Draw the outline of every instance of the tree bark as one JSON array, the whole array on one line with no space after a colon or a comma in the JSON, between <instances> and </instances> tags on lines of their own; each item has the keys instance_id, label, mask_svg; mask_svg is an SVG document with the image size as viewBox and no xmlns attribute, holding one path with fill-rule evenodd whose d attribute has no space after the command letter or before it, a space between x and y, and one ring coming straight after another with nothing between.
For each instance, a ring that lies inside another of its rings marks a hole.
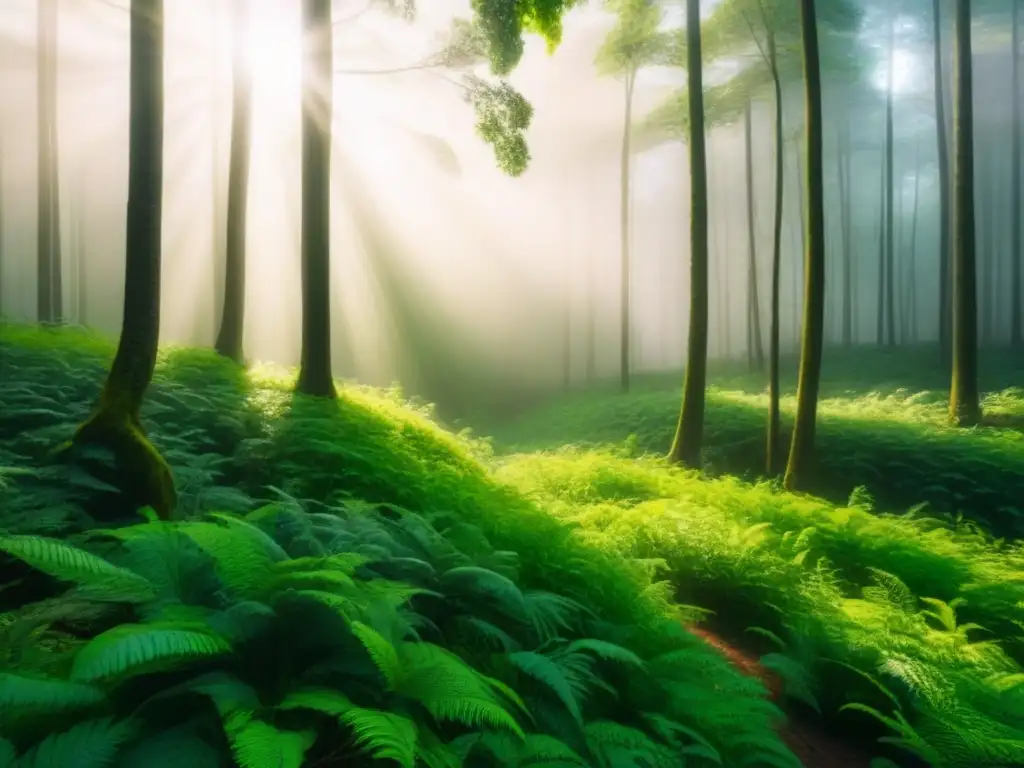
<instances>
[{"instance_id":1,"label":"tree bark","mask_svg":"<svg viewBox=\"0 0 1024 768\"><path fill-rule=\"evenodd\" d=\"M881 347L884 343L885 313L886 241L886 191L886 172L885 167L888 159L887 154L883 152L881 167L881 174L879 187L880 197L878 240L878 269L877 292L876 327L876 344Z\"/></svg>"},{"instance_id":2,"label":"tree bark","mask_svg":"<svg viewBox=\"0 0 1024 768\"><path fill-rule=\"evenodd\" d=\"M130 11L130 105L129 164L124 305L120 340L112 366L91 417L81 426L66 449L99 444L115 456L115 473L106 480L121 488L125 496L137 506L151 506L162 519L171 516L176 499L170 468L146 438L139 413L155 368L158 348L160 317L164 102L163 0L132 0Z\"/></svg>"},{"instance_id":3,"label":"tree bark","mask_svg":"<svg viewBox=\"0 0 1024 768\"><path fill-rule=\"evenodd\" d=\"M330 398L337 397L331 369L330 249L330 184L333 99L331 16L331 0L302 0L306 51L303 70L301 259L302 265L302 344L297 391L307 395Z\"/></svg>"},{"instance_id":4,"label":"tree bark","mask_svg":"<svg viewBox=\"0 0 1024 768\"><path fill-rule=\"evenodd\" d=\"M629 208L630 190L630 148L632 116L632 102L636 73L630 70L625 79L625 97L624 124L620 165L620 296L620 386L623 393L628 392L630 384L630 232Z\"/></svg>"},{"instance_id":5,"label":"tree bark","mask_svg":"<svg viewBox=\"0 0 1024 768\"><path fill-rule=\"evenodd\" d=\"M61 320L63 315L62 301L59 184L57 169L57 38L58 10L56 0L39 0L37 8L37 31L38 39L37 56L38 78L37 82L38 140L37 169L38 197L37 222L37 318L40 322L55 322Z\"/></svg>"},{"instance_id":6,"label":"tree bark","mask_svg":"<svg viewBox=\"0 0 1024 768\"><path fill-rule=\"evenodd\" d=\"M852 273L851 200L849 156L850 152L849 123L845 120L840 123L837 157L840 195L842 250L843 255L842 310L841 344L848 349L852 344L853 311L852 294Z\"/></svg>"},{"instance_id":7,"label":"tree bark","mask_svg":"<svg viewBox=\"0 0 1024 768\"><path fill-rule=\"evenodd\" d=\"M704 416L707 369L709 300L708 269L708 196L703 96L699 0L687 0L687 59L690 127L689 152L691 187L690 256L690 319L683 399L678 425L669 456L670 460L695 469L700 468Z\"/></svg>"},{"instance_id":8,"label":"tree bark","mask_svg":"<svg viewBox=\"0 0 1024 768\"><path fill-rule=\"evenodd\" d=\"M214 347L218 353L240 364L244 362L244 328L245 312L247 216L251 146L251 72L244 59L249 42L248 36L249 18L248 0L234 0L234 47L232 115L229 167L224 275L224 288L220 328Z\"/></svg>"},{"instance_id":9,"label":"tree bark","mask_svg":"<svg viewBox=\"0 0 1024 768\"><path fill-rule=\"evenodd\" d=\"M746 187L748 246L747 336L748 365L751 371L764 371L764 353L761 329L761 315L759 305L759 296L757 268L754 195L752 126L753 122L752 109L752 102L748 101L745 110L745 154L746 172L745 183Z\"/></svg>"},{"instance_id":10,"label":"tree bark","mask_svg":"<svg viewBox=\"0 0 1024 768\"><path fill-rule=\"evenodd\" d=\"M774 194L773 251L771 280L769 346L769 413L766 455L766 471L769 476L775 476L784 468L780 444L781 437L780 400L780 305L781 247L783 220L784 180L784 155L785 149L784 136L782 86L778 71L777 50L774 31L769 27L767 38L769 64L772 74L775 101L774 132L775 187Z\"/></svg>"},{"instance_id":11,"label":"tree bark","mask_svg":"<svg viewBox=\"0 0 1024 768\"><path fill-rule=\"evenodd\" d=\"M915 178L912 214L911 234L908 257L909 261L908 265L907 310L909 316L908 327L908 337L911 343L916 343L918 339L917 324L917 291L916 256L919 215L921 163L920 156L920 142L915 147Z\"/></svg>"},{"instance_id":12,"label":"tree bark","mask_svg":"<svg viewBox=\"0 0 1024 768\"><path fill-rule=\"evenodd\" d=\"M936 125L937 156L939 176L940 226L939 249L939 315L938 320L940 351L943 361L949 360L951 339L951 274L950 229L951 224L950 175L943 75L943 60L941 42L941 11L940 0L933 0L934 80L934 104Z\"/></svg>"},{"instance_id":13,"label":"tree bark","mask_svg":"<svg viewBox=\"0 0 1024 768\"><path fill-rule=\"evenodd\" d=\"M803 490L809 486L814 467L816 419L822 354L825 286L825 228L823 192L823 140L821 78L815 0L800 0L801 24L805 81L807 150L808 222L805 261L805 282L804 315L795 422L784 484L788 490Z\"/></svg>"},{"instance_id":14,"label":"tree bark","mask_svg":"<svg viewBox=\"0 0 1024 768\"><path fill-rule=\"evenodd\" d=\"M1012 99L1013 118L1011 122L1011 238L1011 345L1017 349L1024 345L1024 297L1022 297L1022 266L1024 266L1024 249L1022 249L1021 168L1021 127L1024 123L1024 115L1021 110L1020 57L1021 46L1020 35L1020 2L1012 2L1012 86L1013 90Z\"/></svg>"},{"instance_id":15,"label":"tree bark","mask_svg":"<svg viewBox=\"0 0 1024 768\"><path fill-rule=\"evenodd\" d=\"M963 427L980 423L981 413L978 385L976 254L975 232L972 79L973 75L970 0L956 0L956 38L954 83L956 90L954 109L955 171L955 238L953 256L953 322L952 375L949 410L950 420Z\"/></svg>"}]
</instances>

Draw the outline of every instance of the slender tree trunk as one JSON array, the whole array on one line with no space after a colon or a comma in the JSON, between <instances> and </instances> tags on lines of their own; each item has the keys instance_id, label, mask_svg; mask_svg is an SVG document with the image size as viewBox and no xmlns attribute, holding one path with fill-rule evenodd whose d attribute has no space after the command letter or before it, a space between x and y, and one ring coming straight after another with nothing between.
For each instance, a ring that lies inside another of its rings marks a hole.
<instances>
[{"instance_id":1,"label":"slender tree trunk","mask_svg":"<svg viewBox=\"0 0 1024 768\"><path fill-rule=\"evenodd\" d=\"M895 253L894 196L895 192L894 171L894 139L893 135L894 117L895 31L896 18L894 3L893 13L889 27L888 86L886 100L886 184L885 195L886 217L885 223L886 237L886 307L887 317L886 334L888 346L894 347L896 343L895 292Z\"/></svg>"},{"instance_id":2,"label":"slender tree trunk","mask_svg":"<svg viewBox=\"0 0 1024 768\"><path fill-rule=\"evenodd\" d=\"M248 0L234 0L233 45L234 49L232 115L228 189L224 275L224 289L220 327L215 346L218 353L240 364L244 362L244 328L245 312L247 216L251 146L251 72L244 59L249 43L248 35L249 19Z\"/></svg>"},{"instance_id":3,"label":"slender tree trunk","mask_svg":"<svg viewBox=\"0 0 1024 768\"><path fill-rule=\"evenodd\" d=\"M561 333L562 337L562 383L563 391L567 392L571 389L572 377L572 279L575 273L572 262L577 253L576 242L575 209L577 196L573 194L572 185L567 185L565 200L570 209L566 218L566 225L568 229L563 257L563 268L562 272L563 288L561 317L562 321ZM571 179L573 175L567 174L567 178Z\"/></svg>"},{"instance_id":4,"label":"slender tree trunk","mask_svg":"<svg viewBox=\"0 0 1024 768\"><path fill-rule=\"evenodd\" d=\"M802 306L802 273L803 261L802 257L806 248L806 211L805 176L799 142L797 142L795 156L797 179L798 202L797 207L799 227L799 257L795 259L793 274L794 304ZM799 351L801 343L800 313L794 311L794 345L795 351Z\"/></svg>"},{"instance_id":5,"label":"slender tree trunk","mask_svg":"<svg viewBox=\"0 0 1024 768\"><path fill-rule=\"evenodd\" d=\"M953 325L952 376L949 412L951 421L962 426L976 425L981 419L977 363L977 293L976 289L974 183L972 79L973 75L970 0L956 0L956 38L954 83L956 90L954 109L956 227L953 258Z\"/></svg>"},{"instance_id":6,"label":"slender tree trunk","mask_svg":"<svg viewBox=\"0 0 1024 768\"><path fill-rule=\"evenodd\" d=\"M164 103L163 0L132 0L130 9L129 162L124 307L120 340L112 366L91 417L79 428L69 446L98 445L110 451L115 457L115 470L108 481L120 487L124 496L138 506L150 506L164 519L171 515L176 499L170 468L147 439L141 423L140 410L155 368L159 340L160 312Z\"/></svg>"},{"instance_id":7,"label":"slender tree trunk","mask_svg":"<svg viewBox=\"0 0 1024 768\"><path fill-rule=\"evenodd\" d=\"M223 227L222 200L221 120L223 95L221 91L216 58L212 63L213 74L210 80L210 95L211 135L210 139L211 175L210 181L211 205L211 286L212 290L211 303L211 313L212 337L215 341L219 334L220 321L223 315L223 304L225 289L225 261L223 248L225 231ZM210 30L212 51L218 51L221 45L218 22L219 14L212 13Z\"/></svg>"},{"instance_id":8,"label":"slender tree trunk","mask_svg":"<svg viewBox=\"0 0 1024 768\"><path fill-rule=\"evenodd\" d=\"M918 231L921 165L920 143L918 142L915 149L915 178L912 214L911 235L909 247L908 282L906 302L909 316L908 335L911 342L916 343L918 339L917 324L917 291L916 284L917 280L916 267L917 235Z\"/></svg>"},{"instance_id":9,"label":"slender tree trunk","mask_svg":"<svg viewBox=\"0 0 1024 768\"><path fill-rule=\"evenodd\" d=\"M37 319L42 322L58 322L63 316L62 302L59 185L57 170L57 40L58 10L56 0L40 0L37 7L38 45L37 49L38 141L37 169L38 187L37 235L38 266L37 273Z\"/></svg>"},{"instance_id":10,"label":"slender tree trunk","mask_svg":"<svg viewBox=\"0 0 1024 768\"><path fill-rule=\"evenodd\" d=\"M690 322L682 408L669 457L672 461L693 468L700 468L707 367L709 298L708 273L708 195L704 119L699 0L687 0L687 59L689 102L689 158L691 182L690 261Z\"/></svg>"},{"instance_id":11,"label":"slender tree trunk","mask_svg":"<svg viewBox=\"0 0 1024 768\"><path fill-rule=\"evenodd\" d=\"M943 75L943 61L941 41L941 9L940 0L933 0L934 82L934 100L939 181L940 218L939 257L939 338L941 358L945 361L950 360L951 340L951 268L950 235L951 220L950 175Z\"/></svg>"},{"instance_id":12,"label":"slender tree trunk","mask_svg":"<svg viewBox=\"0 0 1024 768\"><path fill-rule=\"evenodd\" d=\"M1021 106L1020 60L1021 54L1020 27L1020 2L1012 2L1012 86L1013 90L1012 99L1013 118L1011 122L1011 246L1010 250L1011 266L1011 345L1016 348L1024 347L1024 297L1022 297L1022 266L1024 266L1024 248L1022 248L1022 228L1021 219L1023 214L1021 203L1021 128L1024 122Z\"/></svg>"},{"instance_id":13,"label":"slender tree trunk","mask_svg":"<svg viewBox=\"0 0 1024 768\"><path fill-rule=\"evenodd\" d=\"M995 200L995 191L993 187L993 158L987 147L988 130L984 129L980 132L980 162L976 162L976 173L975 184L978 191L976 212L977 238L977 258L981 284L979 298L980 344L985 345L992 343L992 282L995 257L993 224Z\"/></svg>"},{"instance_id":14,"label":"slender tree trunk","mask_svg":"<svg viewBox=\"0 0 1024 768\"><path fill-rule=\"evenodd\" d=\"M820 372L822 355L825 285L825 230L823 176L823 136L820 62L815 0L800 0L801 24L805 80L807 151L808 223L805 262L805 286L804 313L796 413L788 464L784 484L788 490L802 490L808 486L813 470L815 450L816 412L820 382Z\"/></svg>"},{"instance_id":15,"label":"slender tree trunk","mask_svg":"<svg viewBox=\"0 0 1024 768\"><path fill-rule=\"evenodd\" d=\"M620 384L622 392L628 392L630 384L630 259L629 253L630 235L629 222L630 178L630 147L632 116L632 99L636 73L632 71L626 75L624 95L625 100L623 137L620 164L620 288L621 292L620 309Z\"/></svg>"},{"instance_id":16,"label":"slender tree trunk","mask_svg":"<svg viewBox=\"0 0 1024 768\"><path fill-rule=\"evenodd\" d=\"M784 164L785 142L784 137L782 87L778 71L776 42L773 30L769 28L767 37L769 61L772 74L775 102L774 136L775 188L770 309L771 321L769 336L769 413L766 455L766 471L769 476L775 476L782 471L784 461L780 444L781 438L780 401L780 293L784 187Z\"/></svg>"},{"instance_id":17,"label":"slender tree trunk","mask_svg":"<svg viewBox=\"0 0 1024 768\"><path fill-rule=\"evenodd\" d=\"M330 261L330 185L332 121L333 55L330 0L304 0L305 59L303 70L301 259L302 263L302 344L297 392L313 396L335 398L337 393L333 381L331 363Z\"/></svg>"},{"instance_id":18,"label":"slender tree trunk","mask_svg":"<svg viewBox=\"0 0 1024 768\"><path fill-rule=\"evenodd\" d=\"M881 164L880 197L878 240L878 269L877 292L876 337L876 344L882 347L884 340L885 301L886 251L886 229L885 225L886 219L886 195L885 191L886 185L886 172L885 168L887 157L884 152Z\"/></svg>"},{"instance_id":19,"label":"slender tree trunk","mask_svg":"<svg viewBox=\"0 0 1024 768\"><path fill-rule=\"evenodd\" d=\"M5 251L4 237L5 231L4 204L5 204L4 187L4 164L6 159L5 154L6 149L3 142L3 135L0 131L0 318L2 318L4 313L4 277Z\"/></svg>"},{"instance_id":20,"label":"slender tree trunk","mask_svg":"<svg viewBox=\"0 0 1024 768\"><path fill-rule=\"evenodd\" d=\"M843 262L842 301L842 319L841 344L848 349L852 344L852 280L851 223L849 142L849 123L844 120L840 124L837 153L838 173L840 192L841 226Z\"/></svg>"},{"instance_id":21,"label":"slender tree trunk","mask_svg":"<svg viewBox=\"0 0 1024 768\"><path fill-rule=\"evenodd\" d=\"M748 101L745 110L745 141L746 185L748 248L747 340L748 362L751 371L764 371L764 351L762 337L757 268L753 165L753 146L752 137L753 127L752 102Z\"/></svg>"}]
</instances>

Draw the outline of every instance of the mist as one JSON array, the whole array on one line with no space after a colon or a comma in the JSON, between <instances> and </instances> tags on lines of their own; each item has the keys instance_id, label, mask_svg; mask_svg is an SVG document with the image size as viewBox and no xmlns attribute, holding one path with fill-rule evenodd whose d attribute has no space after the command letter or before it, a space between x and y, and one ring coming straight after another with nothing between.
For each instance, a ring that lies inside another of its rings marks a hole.
<instances>
[{"instance_id":1,"label":"mist","mask_svg":"<svg viewBox=\"0 0 1024 768\"><path fill-rule=\"evenodd\" d=\"M595 3L568 13L562 43L553 54L535 37L509 81L534 106L528 170L517 179L504 175L474 129L474 117L457 84L432 69L409 69L441 46L454 16L469 16L468 2L425 4L412 24L351 3L334 3L335 118L333 123L331 283L334 374L371 384L398 383L455 416L618 375L621 332L621 174L625 103L622 78L599 76L594 61L615 17ZM121 324L127 184L129 14L116 0L60 2L57 49L57 158L65 320L114 334ZM167 344L212 345L223 294L222 262L231 104L231 34L225 2L177 0L166 7L166 126L161 340ZM294 366L299 352L300 3L254 0L251 62L254 79L252 157L249 197L245 338L248 359ZM825 184L828 248L826 340L834 344L841 335L841 206L837 156L841 125L850 125L853 342L876 342L888 49L888 5L868 2L855 42L858 59L854 74L825 72ZM930 3L906 4L894 26L895 286L900 340L925 343L938 339L938 193ZM683 141L634 142L629 171L630 368L634 375L680 369L686 357L689 253L689 173ZM3 210L0 312L14 319L35 319L37 171L36 4L30 0L5 0L0 9L0 188ZM981 342L1006 341L1010 308L1010 195L1011 75L1009 12L978 18L975 31L975 131L979 253L987 254L979 281ZM708 127L711 276L710 355L740 361L748 356L748 248L743 123ZM802 83L785 85L787 135L780 320L783 352L795 351L803 290L798 131L802 123ZM767 328L773 212L772 102L754 104L752 133L754 229L761 324ZM634 124L685 83L683 70L647 66L639 71L632 106ZM951 68L951 20L945 19L942 61ZM706 71L706 87L724 80L730 66ZM663 27L680 26L681 13L665 12Z\"/></svg>"}]
</instances>

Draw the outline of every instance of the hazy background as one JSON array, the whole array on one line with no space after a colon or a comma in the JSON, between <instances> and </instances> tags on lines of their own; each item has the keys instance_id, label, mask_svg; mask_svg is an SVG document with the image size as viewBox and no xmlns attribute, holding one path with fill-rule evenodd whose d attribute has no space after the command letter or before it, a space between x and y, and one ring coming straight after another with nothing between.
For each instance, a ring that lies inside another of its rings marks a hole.
<instances>
[{"instance_id":1,"label":"hazy background","mask_svg":"<svg viewBox=\"0 0 1024 768\"><path fill-rule=\"evenodd\" d=\"M496 167L490 147L474 136L474 115L455 84L436 73L352 74L408 66L440 48L453 15L469 16L468 1L422 0L415 25L367 10L364 0L336 1L332 269L336 374L382 385L396 380L455 415L499 401L510 402L562 385L565 323L569 319L573 380L583 379L591 315L598 375L617 376L619 348L619 182L624 100L622 81L597 76L593 58L615 19L596 4L569 13L562 45L553 56L534 38L511 81L536 108L529 139L533 160L522 178L506 178ZM117 332L121 314L127 172L128 15L125 0L59 0L58 120L65 315L105 331ZM230 119L230 38L224 1L166 0L166 115L162 339L210 346L222 288L215 253L222 249ZM246 347L250 359L297 363L299 336L299 3L291 0L253 0L254 128L249 218ZM689 202L686 148L672 142L633 157L632 294L633 368L637 372L679 368L686 354ZM36 231L36 16L34 0L1 0L0 5L0 181L3 211L0 311L15 318L34 319ZM898 27L895 63L898 251L909 247L915 176L920 173L920 206L916 247L919 338L937 338L937 196L930 2L907 2ZM826 118L849 119L857 151L853 164L856 333L859 342L874 342L888 4L864 2L865 20L858 37L861 72L856 85L826 90ZM714 130L709 136L712 251L711 353L718 357L746 355L747 238L742 124ZM1002 12L980 18L975 30L978 166L989 157L987 209L996 257L991 309L993 342L1009 314L1009 237L1010 39L1007 1ZM772 103L758 104L755 127L755 204L761 303L767 337L772 215ZM797 208L796 143L787 146L783 292L783 348L794 344L800 232ZM837 123L827 125L825 168L830 261L830 339L838 335L839 196L834 152ZM639 76L633 114L640 118L685 81L683 71L646 69ZM787 129L794 137L803 117L800 89L787 92ZM705 73L711 84L743 64L739 60ZM951 20L945 19L944 61L949 72ZM664 24L678 26L682 13L672 10Z\"/></svg>"}]
</instances>

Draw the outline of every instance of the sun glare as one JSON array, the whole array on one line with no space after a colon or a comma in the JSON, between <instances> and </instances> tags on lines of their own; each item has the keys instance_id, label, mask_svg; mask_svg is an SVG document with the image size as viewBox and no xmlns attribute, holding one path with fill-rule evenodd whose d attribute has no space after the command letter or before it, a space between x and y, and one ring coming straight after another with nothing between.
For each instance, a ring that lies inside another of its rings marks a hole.
<instances>
[{"instance_id":1,"label":"sun glare","mask_svg":"<svg viewBox=\"0 0 1024 768\"><path fill-rule=\"evenodd\" d=\"M297 7L285 2L253 5L249 42L242 58L252 75L254 89L260 92L260 100L270 108L284 100L299 98L302 74L301 21Z\"/></svg>"},{"instance_id":2,"label":"sun glare","mask_svg":"<svg viewBox=\"0 0 1024 768\"><path fill-rule=\"evenodd\" d=\"M917 62L913 54L908 51L897 48L893 54L892 89L894 94L902 94L912 90L915 85ZM888 57L883 55L876 68L872 79L875 88L883 92L889 89L889 62Z\"/></svg>"}]
</instances>

